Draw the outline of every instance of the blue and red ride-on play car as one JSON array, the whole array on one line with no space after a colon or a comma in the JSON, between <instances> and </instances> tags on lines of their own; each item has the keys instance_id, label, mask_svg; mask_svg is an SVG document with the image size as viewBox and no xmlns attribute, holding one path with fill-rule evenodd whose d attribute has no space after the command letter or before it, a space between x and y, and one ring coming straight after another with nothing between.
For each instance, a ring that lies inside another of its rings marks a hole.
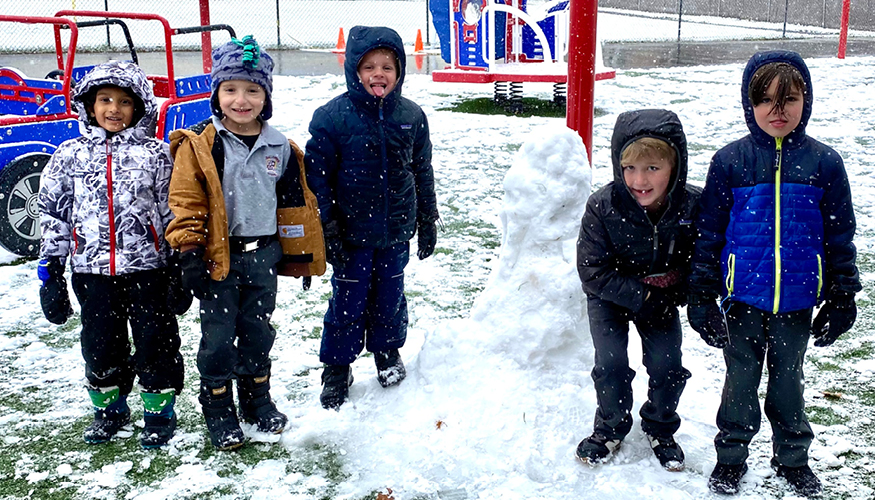
<instances>
[{"instance_id":1,"label":"blue and red ride-on play car","mask_svg":"<svg viewBox=\"0 0 875 500\"><path fill-rule=\"evenodd\" d=\"M172 36L221 30L235 38L234 30L226 25L213 25L184 28L171 28L166 18L153 14L64 10L51 17L0 15L0 27L5 23L24 23L32 25L45 25L47 34L54 34L57 68L38 78L27 77L17 68L0 67L0 245L12 253L27 257L37 257L40 241L39 216L37 201L40 173L59 144L80 134L77 116L71 108L71 88L94 66L75 66L78 32L85 27L118 25L123 30L133 62L138 63L136 50L126 23L130 21L160 23L163 28L167 75L148 75L155 94L161 104L156 136L166 141L171 131L189 126L210 116L209 104L210 90L210 60L205 56L202 74L177 78L174 71ZM82 18L98 18L89 22Z\"/></svg>"}]
</instances>

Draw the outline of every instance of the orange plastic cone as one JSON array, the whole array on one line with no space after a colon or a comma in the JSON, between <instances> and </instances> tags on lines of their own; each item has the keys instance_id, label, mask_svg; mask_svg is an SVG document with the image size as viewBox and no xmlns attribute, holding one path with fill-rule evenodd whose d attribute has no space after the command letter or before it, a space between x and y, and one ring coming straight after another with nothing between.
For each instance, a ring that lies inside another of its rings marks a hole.
<instances>
[{"instance_id":1,"label":"orange plastic cone","mask_svg":"<svg viewBox=\"0 0 875 500\"><path fill-rule=\"evenodd\" d=\"M345 53L345 49L346 47L344 34L342 26L341 28L340 26L336 48L331 51L337 53Z\"/></svg>"},{"instance_id":2,"label":"orange plastic cone","mask_svg":"<svg viewBox=\"0 0 875 500\"><path fill-rule=\"evenodd\" d=\"M419 29L418 28L417 33L414 49L414 53L424 53L424 49L423 44L421 30Z\"/></svg>"}]
</instances>

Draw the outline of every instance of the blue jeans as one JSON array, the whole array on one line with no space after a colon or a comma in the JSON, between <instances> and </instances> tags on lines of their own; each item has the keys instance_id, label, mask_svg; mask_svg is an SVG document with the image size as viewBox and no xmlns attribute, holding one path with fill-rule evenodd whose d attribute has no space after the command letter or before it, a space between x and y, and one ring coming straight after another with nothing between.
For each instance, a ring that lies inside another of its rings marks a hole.
<instances>
[{"instance_id":1,"label":"blue jeans","mask_svg":"<svg viewBox=\"0 0 875 500\"><path fill-rule=\"evenodd\" d=\"M381 352L402 347L406 340L408 317L406 300L404 293L403 271L409 260L409 242L403 242L384 249L364 248L344 246L349 258L343 267L335 267L331 280L333 291L325 317L320 353L320 362L335 365L347 365L352 363L364 347L370 352Z\"/></svg>"}]
</instances>

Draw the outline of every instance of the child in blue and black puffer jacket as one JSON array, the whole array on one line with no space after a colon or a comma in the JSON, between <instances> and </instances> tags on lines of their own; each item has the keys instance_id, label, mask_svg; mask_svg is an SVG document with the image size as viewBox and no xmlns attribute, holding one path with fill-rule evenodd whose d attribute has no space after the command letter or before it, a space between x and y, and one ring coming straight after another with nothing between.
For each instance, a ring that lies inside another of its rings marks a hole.
<instances>
[{"instance_id":1,"label":"child in blue and black puffer jacket","mask_svg":"<svg viewBox=\"0 0 875 500\"><path fill-rule=\"evenodd\" d=\"M352 380L350 365L364 348L374 353L380 384L386 387L399 383L406 375L398 350L405 343L408 317L403 282L403 270L408 262L409 240L418 232L418 257L424 259L431 255L435 249L437 212L428 124L425 114L419 106L401 95L406 59L401 37L390 28L355 26L350 31L344 65L348 90L316 110L310 124L311 139L307 142L305 160L308 183L318 199L324 230L327 258L333 269L332 283L333 291L325 317L320 359L326 366L322 376L324 388L320 399L324 408L338 408L346 398Z\"/></svg>"},{"instance_id":2,"label":"child in blue and black puffer jacket","mask_svg":"<svg viewBox=\"0 0 875 500\"><path fill-rule=\"evenodd\" d=\"M701 199L697 229L699 233L692 261L688 315L691 325L709 345L723 349L727 370L721 405L717 417L718 433L715 439L718 462L710 477L709 488L716 493L736 493L747 469L748 445L759 429L761 417L757 390L765 362L769 368L765 412L773 428L773 468L801 495L819 494L822 486L807 464L813 433L804 412L802 365L810 335L816 339L815 346L828 346L853 325L857 313L853 295L861 289L855 261L855 220L847 175L840 154L805 134L812 107L812 84L808 69L800 56L787 50L756 53L747 64L742 81L742 105L750 134L720 149L713 157ZM825 301L812 324L812 308Z\"/></svg>"}]
</instances>

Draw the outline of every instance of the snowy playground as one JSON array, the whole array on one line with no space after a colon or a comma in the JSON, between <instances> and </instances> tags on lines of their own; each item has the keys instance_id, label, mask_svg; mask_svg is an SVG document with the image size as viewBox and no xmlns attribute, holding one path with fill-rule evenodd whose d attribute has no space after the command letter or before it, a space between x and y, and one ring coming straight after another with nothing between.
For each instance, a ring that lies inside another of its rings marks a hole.
<instances>
[{"instance_id":1,"label":"snowy playground","mask_svg":"<svg viewBox=\"0 0 875 500\"><path fill-rule=\"evenodd\" d=\"M0 498L199 499L375 499L415 500L612 498L616 500L721 498L708 493L706 482L715 461L713 440L724 367L720 352L707 346L684 321L684 364L693 374L680 401L681 428L676 437L687 453L686 470L678 473L662 470L637 422L637 412L646 395L647 379L634 333L630 340L630 359L635 372L635 426L614 460L594 469L574 459L574 446L591 432L596 402L591 380L592 354L583 296L575 266L575 240L587 195L613 178L608 144L618 113L637 108L667 108L681 116L689 144L689 182L702 186L711 156L718 148L747 133L739 103L742 65L705 66L618 71L615 78L596 83L592 169L579 137L559 118L472 115L446 110L461 100L492 96L492 85L435 83L429 74L407 75L403 93L422 106L429 118L438 201L444 225L434 256L424 261L412 259L405 275L411 327L403 354L409 377L396 388L380 388L371 356L356 361L350 401L337 412L323 410L319 403L319 339L330 286L327 275L314 280L312 290L302 292L300 280L281 278L274 323L278 333L273 353L273 397L291 423L275 440L246 430L250 440L239 453L219 453L211 447L197 403L195 355L201 330L195 306L179 319L186 365L186 390L177 402L181 425L168 448L142 451L136 438L142 415L135 409L135 429L105 446L85 446L80 435L90 419L78 339L78 316L59 328L45 321L39 308L36 262L0 251L0 436L5 448L0 460ZM858 265L865 290L856 296L860 313L855 328L830 348L809 348L806 363L806 404L817 437L811 448L811 466L824 482L826 499L875 499L875 433L873 429L875 358L875 146L875 57L808 59L814 83L814 110L808 133L842 153L850 179L857 218ZM302 146L308 138L307 126L314 110L345 89L343 75L275 76L272 125ZM770 432L766 423L754 441L738 500L796 499L770 467ZM526 83L526 94L551 99L551 84ZM599 16L599 29L614 33L630 26Z\"/></svg>"}]
</instances>

